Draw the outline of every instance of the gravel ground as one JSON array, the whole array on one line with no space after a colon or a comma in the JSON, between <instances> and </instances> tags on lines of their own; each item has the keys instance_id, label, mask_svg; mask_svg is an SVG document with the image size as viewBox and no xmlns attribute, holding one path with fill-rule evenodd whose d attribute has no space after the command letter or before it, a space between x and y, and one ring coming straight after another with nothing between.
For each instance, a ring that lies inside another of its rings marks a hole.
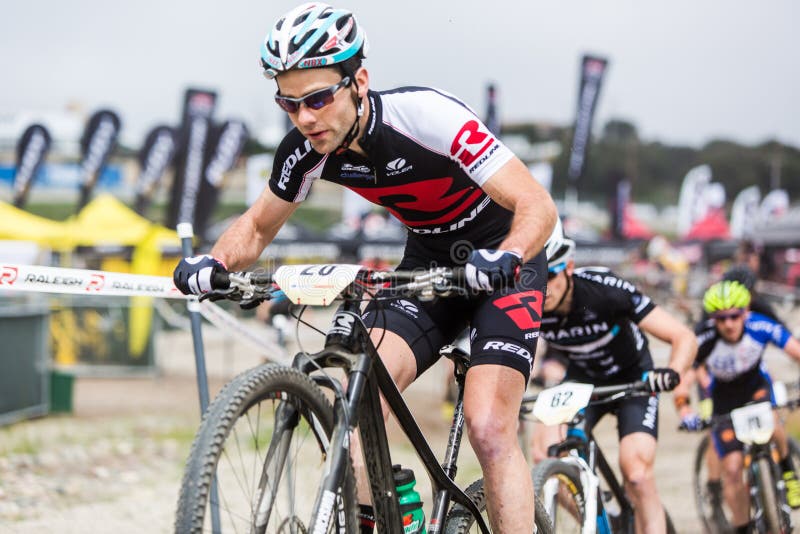
<instances>
[{"instance_id":1,"label":"gravel ground","mask_svg":"<svg viewBox=\"0 0 800 534\"><path fill-rule=\"evenodd\" d=\"M23 422L0 429L0 531L19 533L55 531L62 533L107 533L171 532L182 468L200 418L190 335L185 332L161 332L157 347L159 375L140 378L79 378L75 381L73 414ZM659 448L656 470L659 490L679 532L699 532L691 489L691 462L699 436L675 432L678 423L668 395L662 399ZM232 333L205 328L204 335L212 395L233 375L263 360ZM414 384L405 395L439 455L446 441L448 424L438 408L443 388L443 369L437 366ZM423 498L430 503L428 482L409 445L405 442L395 426L389 430L399 462L416 470ZM608 459L616 459L615 426L610 419L601 422L596 433ZM465 439L458 478L464 483L479 476L479 469ZM776 376L794 379L798 373L778 351L769 351L768 361ZM307 349L317 349L322 338L306 329L301 337ZM668 353L666 346L655 341L652 346L656 362L665 361ZM313 323L327 325L327 311L314 311ZM796 312L790 323L796 328L800 320ZM261 328L256 322L246 322L257 329Z\"/></svg>"}]
</instances>

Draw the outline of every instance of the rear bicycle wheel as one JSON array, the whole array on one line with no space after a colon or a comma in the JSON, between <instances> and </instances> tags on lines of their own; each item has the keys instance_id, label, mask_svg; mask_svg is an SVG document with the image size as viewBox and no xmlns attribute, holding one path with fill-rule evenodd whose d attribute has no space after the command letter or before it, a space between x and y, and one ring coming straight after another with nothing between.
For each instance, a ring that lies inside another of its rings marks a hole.
<instances>
[{"instance_id":1,"label":"rear bicycle wheel","mask_svg":"<svg viewBox=\"0 0 800 534\"><path fill-rule=\"evenodd\" d=\"M445 519L444 534L464 534L481 532L472 515L467 509L459 504L455 504ZM489 524L488 514L486 508L486 498L482 478L471 484L465 491L467 495L476 505L481 513L481 517ZM535 534L553 534L551 522L548 517L547 512L537 496L534 503L535 509Z\"/></svg>"},{"instance_id":2,"label":"rear bicycle wheel","mask_svg":"<svg viewBox=\"0 0 800 534\"><path fill-rule=\"evenodd\" d=\"M186 466L181 488L175 526L176 533L212 532L212 507L218 509L221 532L242 532L295 534L309 531L314 498L320 486L334 420L332 407L318 386L306 375L296 369L270 364L243 373L227 384L209 407L194 441ZM327 532L358 533L357 506L352 462L348 461L344 481L333 501L334 513Z\"/></svg>"},{"instance_id":3,"label":"rear bicycle wheel","mask_svg":"<svg viewBox=\"0 0 800 534\"><path fill-rule=\"evenodd\" d=\"M554 458L548 458L536 465L533 471L533 480L536 497L541 500L552 523L554 533L578 533L582 531L585 518L585 502L579 468Z\"/></svg>"}]
</instances>

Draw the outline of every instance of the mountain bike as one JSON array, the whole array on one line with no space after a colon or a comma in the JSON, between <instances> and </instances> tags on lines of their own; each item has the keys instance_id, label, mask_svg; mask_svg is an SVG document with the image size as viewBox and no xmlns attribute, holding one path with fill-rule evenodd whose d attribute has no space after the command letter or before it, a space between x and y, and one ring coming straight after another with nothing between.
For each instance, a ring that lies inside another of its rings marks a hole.
<instances>
[{"instance_id":1,"label":"mountain bike","mask_svg":"<svg viewBox=\"0 0 800 534\"><path fill-rule=\"evenodd\" d=\"M617 478L595 439L591 429L586 428L582 410L587 406L611 403L632 397L650 395L651 391L645 381L616 385L596 387L590 384L567 382L523 398L523 408L533 403L533 415L545 425L567 424L567 438L548 449L548 458L536 465L533 471L535 493L544 505L551 519L555 532L606 533L635 533L633 506L626 495L623 485ZM675 533L671 519L665 509L667 533Z\"/></svg>"},{"instance_id":2,"label":"mountain bike","mask_svg":"<svg viewBox=\"0 0 800 534\"><path fill-rule=\"evenodd\" d=\"M704 531L709 534L722 534L732 531L730 520L731 514L723 500L721 486L718 495L713 495L707 484L708 476L706 457L711 441L710 435L705 434L698 444L694 460L693 480L695 500L698 516L703 524ZM793 437L788 437L788 445L794 466L800 466L800 444Z\"/></svg>"},{"instance_id":3,"label":"mountain bike","mask_svg":"<svg viewBox=\"0 0 800 534\"><path fill-rule=\"evenodd\" d=\"M744 444L743 454L751 505L750 516L757 533L783 533L792 531L793 525L790 508L786 500L785 486L777 460L778 456L777 448L772 439L774 424L773 408L770 402L757 402L732 410L730 414L715 416L705 424L704 429L732 421L734 436ZM699 444L695 459L694 472L695 502L706 532L718 533L731 532L730 513L724 502L718 502L710 496L706 483L706 452L710 444L710 436L706 434ZM794 439L789 438L789 449L797 468L800 457L800 448ZM794 400L781 405L794 409L800 405L800 401Z\"/></svg>"},{"instance_id":4,"label":"mountain bike","mask_svg":"<svg viewBox=\"0 0 800 534\"><path fill-rule=\"evenodd\" d=\"M328 305L335 300L342 301L326 334L324 349L314 354L298 352L291 367L267 364L242 373L222 389L205 414L187 461L178 504L175 532L231 531L293 533L357 533L359 528L354 473L350 452L350 432L359 429L378 533L419 532L421 525L403 524L410 517L401 510L393 477L392 461L380 401L382 394L430 477L434 496L427 532L488 532L484 491L472 485L463 491L454 481L464 421L463 386L469 361L467 353L447 346L442 353L454 360L458 395L444 458L441 466L383 363L361 318L361 305L367 294L376 301L415 296L422 299L466 294L461 272L442 268L413 272L367 271L352 265L281 266L274 274L241 272L214 281L216 287L231 287L211 292L210 297L237 300L247 305L269 298L278 286L296 304ZM534 501L537 533L551 533L548 517L540 503ZM219 499L210 499L212 485L218 488Z\"/></svg>"}]
</instances>

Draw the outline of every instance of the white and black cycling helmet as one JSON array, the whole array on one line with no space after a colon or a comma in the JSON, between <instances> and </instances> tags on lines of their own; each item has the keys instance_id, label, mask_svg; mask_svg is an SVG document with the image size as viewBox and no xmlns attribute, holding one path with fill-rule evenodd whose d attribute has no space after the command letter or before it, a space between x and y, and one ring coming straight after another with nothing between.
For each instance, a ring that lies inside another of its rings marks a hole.
<instances>
[{"instance_id":1,"label":"white and black cycling helmet","mask_svg":"<svg viewBox=\"0 0 800 534\"><path fill-rule=\"evenodd\" d=\"M571 239L565 237L562 224L559 217L550 236L545 245L545 251L548 263L548 272L556 274L564 270L568 264L569 260L573 258L575 249L575 242Z\"/></svg>"},{"instance_id":2,"label":"white and black cycling helmet","mask_svg":"<svg viewBox=\"0 0 800 534\"><path fill-rule=\"evenodd\" d=\"M283 72L293 69L303 69L329 66L342 63L352 58L365 58L368 48L368 41L364 30L358 24L351 11L334 8L327 4L314 2L301 5L291 10L277 21L270 31L261 47L261 61L265 76L270 79Z\"/></svg>"}]
</instances>

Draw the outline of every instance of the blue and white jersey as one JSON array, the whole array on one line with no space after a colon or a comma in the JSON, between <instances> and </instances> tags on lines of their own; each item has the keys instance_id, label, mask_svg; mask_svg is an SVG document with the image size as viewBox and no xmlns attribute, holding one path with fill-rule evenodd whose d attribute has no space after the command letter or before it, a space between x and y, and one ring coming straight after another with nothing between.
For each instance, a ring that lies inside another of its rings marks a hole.
<instances>
[{"instance_id":1,"label":"blue and white jersey","mask_svg":"<svg viewBox=\"0 0 800 534\"><path fill-rule=\"evenodd\" d=\"M719 334L712 319L700 323L696 328L699 348L694 366L704 365L715 380L723 382L746 381L759 372L759 367L765 350L769 343L783 349L791 336L790 332L780 323L766 316L750 311L745 320L744 331L741 339L733 343L726 342Z\"/></svg>"}]
</instances>

